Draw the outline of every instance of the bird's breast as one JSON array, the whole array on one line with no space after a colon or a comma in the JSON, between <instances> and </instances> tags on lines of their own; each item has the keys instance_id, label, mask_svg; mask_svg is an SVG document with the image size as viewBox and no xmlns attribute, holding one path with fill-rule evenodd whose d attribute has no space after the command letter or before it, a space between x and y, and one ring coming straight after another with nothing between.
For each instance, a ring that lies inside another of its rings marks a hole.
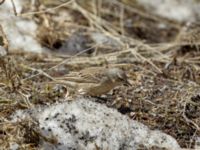
<instances>
[{"instance_id":1,"label":"bird's breast","mask_svg":"<svg viewBox=\"0 0 200 150\"><path fill-rule=\"evenodd\" d=\"M84 89L83 87L81 91L84 93L84 94L94 96L99 96L103 94L105 94L109 92L111 90L116 86L118 85L115 83L108 83L102 84L103 83L99 84L95 85L97 86L92 86Z\"/></svg>"}]
</instances>

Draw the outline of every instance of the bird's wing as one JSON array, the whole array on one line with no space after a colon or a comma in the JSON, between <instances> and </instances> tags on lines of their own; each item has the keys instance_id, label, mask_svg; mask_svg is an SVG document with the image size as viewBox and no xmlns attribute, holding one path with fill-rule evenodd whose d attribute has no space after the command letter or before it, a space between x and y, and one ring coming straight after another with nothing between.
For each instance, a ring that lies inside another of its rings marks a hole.
<instances>
[{"instance_id":1,"label":"bird's wing","mask_svg":"<svg viewBox=\"0 0 200 150\"><path fill-rule=\"evenodd\" d=\"M80 72L80 73L77 74L73 76L70 74L69 75L57 78L55 79L58 80L62 80L74 82L83 83L99 83L101 79L101 77L97 74L89 73L85 74Z\"/></svg>"},{"instance_id":2,"label":"bird's wing","mask_svg":"<svg viewBox=\"0 0 200 150\"><path fill-rule=\"evenodd\" d=\"M89 83L98 83L102 80L101 79L98 75L98 74L89 73L85 74L80 73L79 75L79 79L80 78L84 81L88 82Z\"/></svg>"},{"instance_id":3,"label":"bird's wing","mask_svg":"<svg viewBox=\"0 0 200 150\"><path fill-rule=\"evenodd\" d=\"M91 68L87 68L80 71L79 76L80 77L84 79L85 80L89 81L91 83L99 83L101 80L103 76L104 78L105 72L105 68L101 67L89 67Z\"/></svg>"},{"instance_id":4,"label":"bird's wing","mask_svg":"<svg viewBox=\"0 0 200 150\"><path fill-rule=\"evenodd\" d=\"M56 79L60 80L64 80L69 81L81 83L95 83L95 84L100 82L103 76L104 76L105 68L101 67L89 67L91 68L84 69L79 72L72 72L62 77L56 78Z\"/></svg>"}]
</instances>

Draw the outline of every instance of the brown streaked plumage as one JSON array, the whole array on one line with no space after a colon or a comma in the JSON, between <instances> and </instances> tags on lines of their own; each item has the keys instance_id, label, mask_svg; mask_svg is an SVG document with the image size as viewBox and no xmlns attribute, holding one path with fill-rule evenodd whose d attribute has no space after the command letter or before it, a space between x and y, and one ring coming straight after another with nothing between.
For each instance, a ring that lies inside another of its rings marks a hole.
<instances>
[{"instance_id":1,"label":"brown streaked plumage","mask_svg":"<svg viewBox=\"0 0 200 150\"><path fill-rule=\"evenodd\" d=\"M79 72L70 73L70 74L64 77L56 79L56 82L61 83L66 85L72 89L75 90L75 93L84 94L82 95L99 96L107 93L117 86L124 84L129 85L131 85L130 84L127 79L127 77L124 71L118 68L110 68L96 67L92 67L87 69L82 70Z\"/></svg>"}]
</instances>

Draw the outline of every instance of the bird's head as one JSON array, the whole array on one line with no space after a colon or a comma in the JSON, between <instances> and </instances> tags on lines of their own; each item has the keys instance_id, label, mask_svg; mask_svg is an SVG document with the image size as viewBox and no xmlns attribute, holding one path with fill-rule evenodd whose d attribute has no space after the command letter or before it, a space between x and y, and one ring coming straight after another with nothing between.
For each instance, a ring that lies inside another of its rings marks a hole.
<instances>
[{"instance_id":1,"label":"bird's head","mask_svg":"<svg viewBox=\"0 0 200 150\"><path fill-rule=\"evenodd\" d=\"M128 78L125 72L122 70L118 68L110 68L109 70L108 68L107 74L110 80L114 83L123 84L127 86L131 86L131 85L128 80Z\"/></svg>"}]
</instances>

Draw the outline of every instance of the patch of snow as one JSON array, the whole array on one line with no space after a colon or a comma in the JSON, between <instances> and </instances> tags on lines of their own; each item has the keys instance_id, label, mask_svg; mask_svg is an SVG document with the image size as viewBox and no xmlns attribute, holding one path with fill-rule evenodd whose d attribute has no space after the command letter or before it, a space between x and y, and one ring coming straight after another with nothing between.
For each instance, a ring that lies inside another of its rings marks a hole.
<instances>
[{"instance_id":1,"label":"patch of snow","mask_svg":"<svg viewBox=\"0 0 200 150\"><path fill-rule=\"evenodd\" d=\"M146 0L138 0L137 2L142 5L150 12L152 12L159 16L174 20L182 22L189 21L191 22L196 20L197 18L196 14L200 14L199 12L200 6L198 3L193 0L187 1L189 0L152 0L154 1Z\"/></svg>"},{"instance_id":2,"label":"patch of snow","mask_svg":"<svg viewBox=\"0 0 200 150\"><path fill-rule=\"evenodd\" d=\"M96 146L102 149L117 150L115 149L132 150L137 150L140 144L148 148L155 146L172 150L176 150L180 149L180 148L176 140L172 137L160 131L156 130L152 130L148 129L148 127L121 114L115 109L109 108L102 104L97 103L87 99L78 99L73 101L65 102L43 108L39 108L23 112L24 111L19 111L15 114L14 119L16 122L16 118L21 119L28 117L34 117L39 123L40 128L44 135L53 135L58 139L58 144L54 145L46 142L42 142L41 148L51 150L65 150L72 149L91 150L96 149Z\"/></svg>"},{"instance_id":3,"label":"patch of snow","mask_svg":"<svg viewBox=\"0 0 200 150\"><path fill-rule=\"evenodd\" d=\"M7 37L9 42L9 49L12 50L21 50L37 52L42 52L42 48L35 38L36 36L37 25L33 20L29 19L25 19L21 17L14 16L13 8L11 2L6 0L0 7L0 22ZM22 10L22 4L26 1L24 0L16 0L14 1L16 8L16 9L19 14Z\"/></svg>"}]
</instances>

